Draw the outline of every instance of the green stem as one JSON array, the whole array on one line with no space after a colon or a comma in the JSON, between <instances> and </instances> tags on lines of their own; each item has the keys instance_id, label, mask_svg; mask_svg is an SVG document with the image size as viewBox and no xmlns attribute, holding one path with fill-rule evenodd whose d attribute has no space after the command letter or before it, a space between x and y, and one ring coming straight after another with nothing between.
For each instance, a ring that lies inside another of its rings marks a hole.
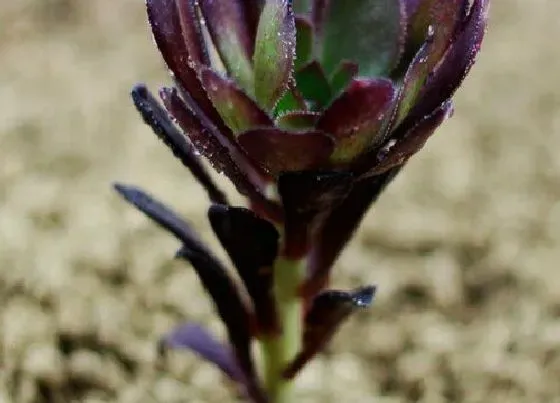
<instances>
[{"instance_id":1,"label":"green stem","mask_svg":"<svg viewBox=\"0 0 560 403\"><path fill-rule=\"evenodd\" d=\"M291 391L292 381L282 378L282 371L296 356L301 349L302 333L302 312L303 306L302 301L298 294L298 287L303 279L304 269L304 260L290 260L279 257L274 266L274 290L281 327L281 334L262 340L264 379L271 403L288 403L291 399Z\"/></svg>"}]
</instances>

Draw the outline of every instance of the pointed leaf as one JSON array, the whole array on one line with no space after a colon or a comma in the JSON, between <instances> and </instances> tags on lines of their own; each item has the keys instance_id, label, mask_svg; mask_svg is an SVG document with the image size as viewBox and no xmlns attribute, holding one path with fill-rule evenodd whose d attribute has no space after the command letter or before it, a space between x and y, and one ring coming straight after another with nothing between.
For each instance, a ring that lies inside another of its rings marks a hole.
<instances>
[{"instance_id":1,"label":"pointed leaf","mask_svg":"<svg viewBox=\"0 0 560 403\"><path fill-rule=\"evenodd\" d=\"M335 208L338 204L351 189L353 182L353 175L347 172L327 172L302 171L285 173L278 178L278 190L284 210L284 239L285 247L283 254L289 258L298 259L305 255L309 248L311 232L331 210Z\"/></svg>"},{"instance_id":2,"label":"pointed leaf","mask_svg":"<svg viewBox=\"0 0 560 403\"><path fill-rule=\"evenodd\" d=\"M420 119L429 114L445 101L451 97L460 85L474 63L479 52L485 32L488 14L489 0L475 0L472 5L469 16L464 22L452 43L446 52L442 60L428 80L415 106L411 111L406 121L406 127L413 127Z\"/></svg>"},{"instance_id":3,"label":"pointed leaf","mask_svg":"<svg viewBox=\"0 0 560 403\"><path fill-rule=\"evenodd\" d=\"M433 39L434 43L430 57L430 63L433 67L443 54L449 45L458 23L462 19L465 5L470 0L447 0L442 2L441 0L421 0L417 6L409 21L409 37L410 45L417 49L424 41L429 31L433 31Z\"/></svg>"},{"instance_id":4,"label":"pointed leaf","mask_svg":"<svg viewBox=\"0 0 560 403\"><path fill-rule=\"evenodd\" d=\"M253 50L253 40L246 19L244 2L239 0L230 0L226 1L199 1L200 8L207 24L207 28L218 51L222 61L225 65L230 76L246 91L251 93L253 88L253 74L251 62L251 58Z\"/></svg>"},{"instance_id":5,"label":"pointed leaf","mask_svg":"<svg viewBox=\"0 0 560 403\"><path fill-rule=\"evenodd\" d=\"M183 35L183 31L175 0L146 0L146 3L149 21L155 41L167 65L180 85L193 101L192 103L198 110L202 112L215 124L219 124L221 119L213 107L197 77L197 73L189 63L190 55Z\"/></svg>"},{"instance_id":6,"label":"pointed leaf","mask_svg":"<svg viewBox=\"0 0 560 403\"><path fill-rule=\"evenodd\" d=\"M288 88L288 84L291 77L296 46L296 31L293 11L289 0L267 0L259 21L254 54L255 96L260 105L267 110L272 110L277 102Z\"/></svg>"},{"instance_id":7,"label":"pointed leaf","mask_svg":"<svg viewBox=\"0 0 560 403\"><path fill-rule=\"evenodd\" d=\"M359 226L362 219L368 209L378 198L387 185L392 181L399 171L401 167L396 167L382 174L356 182L346 196L329 214L321 223L320 227L315 231L312 243L313 247L309 255L309 276L302 288L302 294L308 297L315 295L326 286L329 280L330 271L336 259Z\"/></svg>"},{"instance_id":8,"label":"pointed leaf","mask_svg":"<svg viewBox=\"0 0 560 403\"><path fill-rule=\"evenodd\" d=\"M313 28L309 20L300 16L295 17L296 31L296 56L294 62L294 68L297 70L309 62L313 54Z\"/></svg>"},{"instance_id":9,"label":"pointed leaf","mask_svg":"<svg viewBox=\"0 0 560 403\"><path fill-rule=\"evenodd\" d=\"M227 79L210 69L202 69L200 77L203 85L206 90L209 97L224 121L232 131L236 134L254 127L269 126L273 126L273 122L265 112L261 110L257 104L248 96L231 80Z\"/></svg>"},{"instance_id":10,"label":"pointed leaf","mask_svg":"<svg viewBox=\"0 0 560 403\"><path fill-rule=\"evenodd\" d=\"M197 15L196 6L196 0L183 0L175 2L180 21L183 39L189 55L189 59L197 68L204 64L209 65L210 61L202 32L200 20Z\"/></svg>"},{"instance_id":11,"label":"pointed leaf","mask_svg":"<svg viewBox=\"0 0 560 403\"><path fill-rule=\"evenodd\" d=\"M177 129L171 120L167 112L150 93L144 85L138 85L133 88L131 95L137 109L143 118L145 123L149 125L157 136L170 148L173 153L190 171L207 192L209 197L212 202L222 204L228 204L227 197L218 187L198 157L191 143L187 141L186 137Z\"/></svg>"},{"instance_id":12,"label":"pointed leaf","mask_svg":"<svg viewBox=\"0 0 560 403\"><path fill-rule=\"evenodd\" d=\"M162 348L183 349L187 349L191 350L204 359L214 364L227 376L234 381L242 383L244 377L243 373L236 363L235 358L229 347L216 340L207 330L198 324L189 323L176 328L161 340L160 345Z\"/></svg>"},{"instance_id":13,"label":"pointed leaf","mask_svg":"<svg viewBox=\"0 0 560 403\"><path fill-rule=\"evenodd\" d=\"M265 128L246 131L238 136L238 142L248 155L273 175L277 175L282 172L304 170L319 167L326 162L334 147L333 140L328 136L318 131L290 132L275 128Z\"/></svg>"},{"instance_id":14,"label":"pointed leaf","mask_svg":"<svg viewBox=\"0 0 560 403\"><path fill-rule=\"evenodd\" d=\"M346 162L352 159L357 155L378 144L382 141L385 134L384 127L386 122L390 117L396 95L396 91L391 81L384 79L354 79L350 85L325 111L317 123L317 128L334 136L337 140L336 149L330 159L335 162Z\"/></svg>"},{"instance_id":15,"label":"pointed leaf","mask_svg":"<svg viewBox=\"0 0 560 403\"><path fill-rule=\"evenodd\" d=\"M272 290L273 282L272 266L277 255L279 235L273 224L260 218L248 209L213 205L209 210L208 214L212 228L234 264L252 300L259 330L267 335L278 331L279 327L274 297Z\"/></svg>"},{"instance_id":16,"label":"pointed leaf","mask_svg":"<svg viewBox=\"0 0 560 403\"><path fill-rule=\"evenodd\" d=\"M330 84L323 69L317 61L313 61L300 69L295 75L297 86L306 100L311 101L316 105L315 109L321 109L328 104L332 96Z\"/></svg>"},{"instance_id":17,"label":"pointed leaf","mask_svg":"<svg viewBox=\"0 0 560 403\"><path fill-rule=\"evenodd\" d=\"M275 123L279 128L288 129L309 129L313 128L320 115L316 112L298 111L291 111L277 117Z\"/></svg>"},{"instance_id":18,"label":"pointed leaf","mask_svg":"<svg viewBox=\"0 0 560 403\"><path fill-rule=\"evenodd\" d=\"M305 324L303 346L302 350L284 372L284 376L289 379L293 378L302 367L319 352L323 350L339 328L353 313L370 305L374 297L375 291L375 287L362 287L352 292L333 290L328 290L319 295L315 298L311 307L305 318Z\"/></svg>"},{"instance_id":19,"label":"pointed leaf","mask_svg":"<svg viewBox=\"0 0 560 403\"><path fill-rule=\"evenodd\" d=\"M401 165L422 148L428 139L442 122L452 113L453 106L451 101L447 101L433 113L425 118L409 131L401 138L395 139L390 139L386 145L378 151L377 159L378 163L374 167L367 175L378 175L396 166Z\"/></svg>"},{"instance_id":20,"label":"pointed leaf","mask_svg":"<svg viewBox=\"0 0 560 403\"><path fill-rule=\"evenodd\" d=\"M284 94L277 103L274 110L274 116L279 116L288 112L298 110L303 111L307 111L307 106L303 97L299 90L296 88L295 83L292 82L289 86L288 90Z\"/></svg>"},{"instance_id":21,"label":"pointed leaf","mask_svg":"<svg viewBox=\"0 0 560 403\"><path fill-rule=\"evenodd\" d=\"M321 60L328 74L332 73L340 61L347 60L358 63L360 76L373 76L384 75L396 64L404 46L404 37L401 31L405 29L402 25L402 15L401 2L394 0L344 0L346 1L328 1L323 27Z\"/></svg>"}]
</instances>

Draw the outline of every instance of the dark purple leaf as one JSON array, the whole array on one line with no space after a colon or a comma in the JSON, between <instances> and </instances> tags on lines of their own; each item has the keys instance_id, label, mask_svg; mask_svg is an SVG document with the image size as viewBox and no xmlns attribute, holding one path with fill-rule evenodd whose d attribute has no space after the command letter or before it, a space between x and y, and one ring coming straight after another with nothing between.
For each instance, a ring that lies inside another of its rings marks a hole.
<instances>
[{"instance_id":1,"label":"dark purple leaf","mask_svg":"<svg viewBox=\"0 0 560 403\"><path fill-rule=\"evenodd\" d=\"M149 21L155 41L167 65L180 85L193 101L197 108L205 114L214 123L218 125L221 119L213 107L197 77L197 73L191 66L189 62L189 51L185 42L180 18L175 0L146 0L147 9Z\"/></svg>"},{"instance_id":2,"label":"dark purple leaf","mask_svg":"<svg viewBox=\"0 0 560 403\"><path fill-rule=\"evenodd\" d=\"M246 131L238 136L238 142L250 157L275 176L282 172L289 171L296 171L317 168L327 161L334 147L333 140L328 136L318 131L296 132L285 131L277 128L264 128Z\"/></svg>"},{"instance_id":3,"label":"dark purple leaf","mask_svg":"<svg viewBox=\"0 0 560 403\"><path fill-rule=\"evenodd\" d=\"M207 158L218 172L223 173L232 181L240 193L247 196L264 211L269 215L278 216L278 208L266 199L261 192L256 183L255 175L249 176L250 171L248 171L249 162L243 160L244 156L240 152L233 149L233 145L213 127L202 125L198 118L184 103L174 89L162 89L160 94L165 106L175 119L198 151ZM243 172L239 167L240 165L244 167Z\"/></svg>"},{"instance_id":4,"label":"dark purple leaf","mask_svg":"<svg viewBox=\"0 0 560 403\"><path fill-rule=\"evenodd\" d=\"M447 101L439 108L421 121L401 138L395 138L389 139L386 145L379 150L376 158L378 162L367 175L378 175L394 167L404 164L408 159L422 148L428 139L442 122L452 113L453 106L451 101Z\"/></svg>"},{"instance_id":5,"label":"dark purple leaf","mask_svg":"<svg viewBox=\"0 0 560 403\"><path fill-rule=\"evenodd\" d=\"M160 343L162 348L183 349L187 349L191 350L204 359L214 364L227 376L235 382L244 383L244 375L241 369L239 368L234 355L228 346L226 346L217 340L204 328L197 324L189 323L176 328L162 339Z\"/></svg>"},{"instance_id":6,"label":"dark purple leaf","mask_svg":"<svg viewBox=\"0 0 560 403\"><path fill-rule=\"evenodd\" d=\"M254 59L255 97L260 105L269 111L273 110L277 102L287 90L291 76L296 48L296 32L294 16L290 0L267 0L260 17L255 46Z\"/></svg>"},{"instance_id":7,"label":"dark purple leaf","mask_svg":"<svg viewBox=\"0 0 560 403\"><path fill-rule=\"evenodd\" d=\"M208 212L210 222L215 233L234 264L253 302L258 327L260 332L270 334L278 331L279 327L277 319L274 297L272 289L273 283L272 266L277 255L279 235L273 224L260 218L248 209L213 205Z\"/></svg>"},{"instance_id":8,"label":"dark purple leaf","mask_svg":"<svg viewBox=\"0 0 560 403\"><path fill-rule=\"evenodd\" d=\"M224 121L235 135L251 128L273 126L273 122L269 116L242 90L238 87L234 81L223 77L219 74L210 69L202 69L200 77L203 85L206 90L209 97Z\"/></svg>"},{"instance_id":9,"label":"dark purple leaf","mask_svg":"<svg viewBox=\"0 0 560 403\"><path fill-rule=\"evenodd\" d=\"M396 90L391 81L386 79L354 79L346 91L336 98L323 114L317 123L317 128L335 137L337 142L335 151L331 157L333 162L345 162L351 160L357 155L382 142L385 134L383 129L390 116L396 96Z\"/></svg>"},{"instance_id":10,"label":"dark purple leaf","mask_svg":"<svg viewBox=\"0 0 560 403\"><path fill-rule=\"evenodd\" d=\"M200 20L197 14L196 6L197 0L182 0L180 1L175 1L183 35L183 39L188 52L189 58L197 68L203 65L209 65L210 61L203 37Z\"/></svg>"},{"instance_id":11,"label":"dark purple leaf","mask_svg":"<svg viewBox=\"0 0 560 403\"><path fill-rule=\"evenodd\" d=\"M429 114L446 100L452 97L455 91L460 85L477 58L485 32L488 14L489 0L475 0L471 8L469 15L435 71L431 74L414 107L409 114L403 125L409 128L415 125L420 119Z\"/></svg>"},{"instance_id":12,"label":"dark purple leaf","mask_svg":"<svg viewBox=\"0 0 560 403\"><path fill-rule=\"evenodd\" d=\"M370 305L374 297L375 291L375 287L370 286L358 289L352 292L333 290L329 290L322 293L315 298L309 311L306 316L302 350L284 372L284 376L289 379L293 378L299 370L303 368L306 363L318 353L323 350L339 328L353 313Z\"/></svg>"},{"instance_id":13,"label":"dark purple leaf","mask_svg":"<svg viewBox=\"0 0 560 403\"><path fill-rule=\"evenodd\" d=\"M323 172L302 171L285 173L280 176L278 182L278 190L284 210L285 249L282 254L290 258L299 259L308 251L311 232L328 213L341 201L351 188L353 179L352 175L347 172Z\"/></svg>"},{"instance_id":14,"label":"dark purple leaf","mask_svg":"<svg viewBox=\"0 0 560 403\"><path fill-rule=\"evenodd\" d=\"M449 45L458 24L463 19L464 5L470 0L422 0L409 20L409 37L412 45L415 49L422 44L429 32L433 37L433 42L427 60L430 71L441 58L443 54Z\"/></svg>"},{"instance_id":15,"label":"dark purple leaf","mask_svg":"<svg viewBox=\"0 0 560 403\"><path fill-rule=\"evenodd\" d=\"M316 109L322 109L328 104L331 99L332 95L330 84L321 65L316 60L311 62L297 71L295 77L298 90L300 90L305 99L311 101L316 105Z\"/></svg>"},{"instance_id":16,"label":"dark purple leaf","mask_svg":"<svg viewBox=\"0 0 560 403\"><path fill-rule=\"evenodd\" d=\"M287 129L302 130L306 129L310 129L314 127L316 122L320 115L316 112L298 111L293 111L282 114L276 118L275 124L280 128Z\"/></svg>"},{"instance_id":17,"label":"dark purple leaf","mask_svg":"<svg viewBox=\"0 0 560 403\"><path fill-rule=\"evenodd\" d=\"M134 104L141 115L145 123L149 125L157 136L170 148L173 153L190 171L207 192L211 201L215 203L224 204L228 204L227 197L217 186L196 154L192 145L180 131L175 126L171 120L167 112L150 93L148 89L143 85L138 85L133 88L131 94Z\"/></svg>"},{"instance_id":18,"label":"dark purple leaf","mask_svg":"<svg viewBox=\"0 0 560 403\"><path fill-rule=\"evenodd\" d=\"M350 5L345 1L327 1L328 6L322 8L325 12L322 28L321 55L321 60L326 70L330 75L343 59L358 63L360 76L372 77L387 74L397 62L404 47L405 37L403 33L406 28L403 18L404 11L400 1L392 0L353 0Z\"/></svg>"},{"instance_id":19,"label":"dark purple leaf","mask_svg":"<svg viewBox=\"0 0 560 403\"><path fill-rule=\"evenodd\" d=\"M246 15L245 2L240 0L230 0L226 1L198 1L207 24L208 30L211 36L222 61L230 75L245 91L252 92L253 88L253 76L251 60L253 52L253 39L250 30L247 24Z\"/></svg>"},{"instance_id":20,"label":"dark purple leaf","mask_svg":"<svg viewBox=\"0 0 560 403\"><path fill-rule=\"evenodd\" d=\"M399 171L401 167L396 167L381 175L369 178L356 183L346 196L321 224L317 231L315 231L312 243L313 247L310 253L308 263L310 272L302 291L305 296L314 296L328 284L331 269L336 259L359 226L361 220L369 208L378 198L382 192Z\"/></svg>"}]
</instances>

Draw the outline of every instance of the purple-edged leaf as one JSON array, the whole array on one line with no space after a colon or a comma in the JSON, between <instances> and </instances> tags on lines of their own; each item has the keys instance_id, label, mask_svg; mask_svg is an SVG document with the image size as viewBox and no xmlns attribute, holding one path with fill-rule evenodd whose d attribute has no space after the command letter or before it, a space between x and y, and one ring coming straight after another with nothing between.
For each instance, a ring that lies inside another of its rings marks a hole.
<instances>
[{"instance_id":1,"label":"purple-edged leaf","mask_svg":"<svg viewBox=\"0 0 560 403\"><path fill-rule=\"evenodd\" d=\"M294 69L297 70L306 64L311 60L313 52L313 28L311 22L305 17L298 16L295 18L296 30L296 56L294 62Z\"/></svg>"},{"instance_id":2,"label":"purple-edged leaf","mask_svg":"<svg viewBox=\"0 0 560 403\"><path fill-rule=\"evenodd\" d=\"M434 44L432 47L430 56L432 68L441 57L448 46L456 29L458 23L462 18L465 3L469 3L469 0L421 0L409 20L409 31L408 33L410 44L415 49L423 43L429 31L433 31L433 37Z\"/></svg>"},{"instance_id":3,"label":"purple-edged leaf","mask_svg":"<svg viewBox=\"0 0 560 403\"><path fill-rule=\"evenodd\" d=\"M377 163L367 175L378 175L394 167L404 164L408 159L422 148L428 139L442 122L452 113L453 106L451 101L447 101L433 113L425 118L405 134L402 138L394 139L389 139L386 145L380 149L377 155Z\"/></svg>"},{"instance_id":4,"label":"purple-edged leaf","mask_svg":"<svg viewBox=\"0 0 560 403\"><path fill-rule=\"evenodd\" d=\"M131 96L136 107L143 119L145 123L149 125L157 136L170 148L173 153L190 171L207 192L209 197L212 202L222 204L228 204L227 197L218 187L198 157L192 145L180 131L175 126L171 120L167 112L150 93L148 89L143 85L136 85L131 92Z\"/></svg>"},{"instance_id":5,"label":"purple-edged leaf","mask_svg":"<svg viewBox=\"0 0 560 403\"><path fill-rule=\"evenodd\" d=\"M293 378L297 373L310 359L323 350L339 328L353 313L370 305L374 297L375 291L375 287L370 286L361 288L350 292L334 290L329 290L322 293L314 299L311 307L306 316L302 350L284 372L284 376L289 379Z\"/></svg>"},{"instance_id":6,"label":"purple-edged leaf","mask_svg":"<svg viewBox=\"0 0 560 403\"><path fill-rule=\"evenodd\" d=\"M404 46L402 15L401 2L394 0L358 0L334 1L328 2L323 27L321 60L327 72L332 73L342 59L358 63L360 76L376 76L386 74L397 62Z\"/></svg>"},{"instance_id":7,"label":"purple-edged leaf","mask_svg":"<svg viewBox=\"0 0 560 403\"><path fill-rule=\"evenodd\" d=\"M321 65L317 61L313 61L297 71L295 77L298 90L300 90L305 99L316 105L316 109L321 109L329 103L332 95L330 84Z\"/></svg>"},{"instance_id":8,"label":"purple-edged leaf","mask_svg":"<svg viewBox=\"0 0 560 403\"><path fill-rule=\"evenodd\" d=\"M167 65L180 85L193 101L197 108L216 124L221 120L204 91L195 71L189 64L189 51L185 42L180 18L175 0L146 0L146 3L149 21L155 41Z\"/></svg>"},{"instance_id":9,"label":"purple-edged leaf","mask_svg":"<svg viewBox=\"0 0 560 403\"><path fill-rule=\"evenodd\" d=\"M298 111L291 111L278 116L275 122L276 126L283 129L290 129L301 130L310 129L314 127L316 122L320 115L316 112Z\"/></svg>"},{"instance_id":10,"label":"purple-edged leaf","mask_svg":"<svg viewBox=\"0 0 560 403\"><path fill-rule=\"evenodd\" d=\"M278 331L279 327L274 297L272 290L273 282L272 266L278 253L278 243L279 235L273 224L260 218L250 210L243 208L228 207L220 205L213 205L208 213L212 229L234 264L252 300L259 331L266 334L270 334Z\"/></svg>"},{"instance_id":11,"label":"purple-edged leaf","mask_svg":"<svg viewBox=\"0 0 560 403\"><path fill-rule=\"evenodd\" d=\"M273 122L269 116L245 93L238 87L234 81L223 77L219 74L210 69L203 69L200 74L200 78L207 93L212 102L226 124L231 129L234 134L256 127L262 127L273 126Z\"/></svg>"},{"instance_id":12,"label":"purple-edged leaf","mask_svg":"<svg viewBox=\"0 0 560 403\"><path fill-rule=\"evenodd\" d=\"M207 330L198 324L190 323L178 327L161 339L160 344L161 348L184 349L189 349L204 359L214 364L227 376L234 381L243 383L244 379L244 375L242 371L239 367L232 352L229 347L216 340Z\"/></svg>"},{"instance_id":13,"label":"purple-edged leaf","mask_svg":"<svg viewBox=\"0 0 560 403\"><path fill-rule=\"evenodd\" d=\"M334 147L333 139L319 131L291 132L276 128L263 128L246 131L238 136L238 142L251 158L275 176L282 172L303 170L317 168L327 161Z\"/></svg>"},{"instance_id":14,"label":"purple-edged leaf","mask_svg":"<svg viewBox=\"0 0 560 403\"><path fill-rule=\"evenodd\" d=\"M291 82L288 89L284 94L277 103L274 110L274 116L279 116L285 113L298 110L302 111L306 111L308 109L302 94L301 95L300 91L296 88L295 83Z\"/></svg>"},{"instance_id":15,"label":"purple-edged leaf","mask_svg":"<svg viewBox=\"0 0 560 403\"><path fill-rule=\"evenodd\" d=\"M429 54L430 54L434 45L433 39L433 35L429 35L427 40L417 53L408 68L405 75L399 94L397 110L391 124L392 127L396 127L403 121L407 114L413 107L433 67L428 61Z\"/></svg>"},{"instance_id":16,"label":"purple-edged leaf","mask_svg":"<svg viewBox=\"0 0 560 403\"><path fill-rule=\"evenodd\" d=\"M226 1L198 1L200 7L207 24L208 30L221 58L230 76L246 91L251 93L253 89L253 74L251 60L253 49L253 39L249 28L247 24L245 12L245 2L240 0L230 0Z\"/></svg>"},{"instance_id":17,"label":"purple-edged leaf","mask_svg":"<svg viewBox=\"0 0 560 403\"><path fill-rule=\"evenodd\" d=\"M183 39L188 52L190 61L194 63L197 68L204 64L209 65L210 61L204 40L202 32L200 20L197 15L196 4L196 0L183 0L179 1L175 1L183 35Z\"/></svg>"},{"instance_id":18,"label":"purple-edged leaf","mask_svg":"<svg viewBox=\"0 0 560 403\"><path fill-rule=\"evenodd\" d=\"M378 198L384 189L389 184L399 171L401 167L396 167L383 174L354 183L353 187L344 199L330 213L315 232L312 243L313 247L310 253L308 261L309 269L309 276L302 290L302 294L308 297L315 295L325 287L329 281L330 271L336 259L359 226L362 219L368 209Z\"/></svg>"},{"instance_id":19,"label":"purple-edged leaf","mask_svg":"<svg viewBox=\"0 0 560 403\"><path fill-rule=\"evenodd\" d=\"M346 61L342 61L338 66L333 73L330 80L331 90L333 95L337 96L346 89L346 88L356 76L358 73L359 68L357 64L352 62Z\"/></svg>"},{"instance_id":20,"label":"purple-edged leaf","mask_svg":"<svg viewBox=\"0 0 560 403\"><path fill-rule=\"evenodd\" d=\"M271 111L287 89L291 78L296 46L296 33L295 22L290 0L268 0L265 4L260 18L255 45L255 51L253 56L254 66L254 74L255 96L259 104L267 110Z\"/></svg>"},{"instance_id":21,"label":"purple-edged leaf","mask_svg":"<svg viewBox=\"0 0 560 403\"><path fill-rule=\"evenodd\" d=\"M404 4L404 7L407 18L407 20L409 20L411 16L415 13L418 6L418 4L425 0L402 0Z\"/></svg>"},{"instance_id":22,"label":"purple-edged leaf","mask_svg":"<svg viewBox=\"0 0 560 403\"><path fill-rule=\"evenodd\" d=\"M335 208L338 204L351 189L353 182L353 175L347 172L324 172L305 171L301 172L291 172L282 174L278 180L278 190L284 210L285 249L282 254L290 258L299 259L308 251L311 232L331 210Z\"/></svg>"},{"instance_id":23,"label":"purple-edged leaf","mask_svg":"<svg viewBox=\"0 0 560 403\"><path fill-rule=\"evenodd\" d=\"M346 162L382 141L385 134L384 128L392 110L396 95L396 90L391 81L386 79L354 79L350 85L325 111L317 123L317 128L335 137L337 142L335 151L331 157L333 162Z\"/></svg>"},{"instance_id":24,"label":"purple-edged leaf","mask_svg":"<svg viewBox=\"0 0 560 403\"><path fill-rule=\"evenodd\" d=\"M429 114L445 101L451 97L460 85L474 63L482 42L485 32L488 14L489 0L474 0L468 17L445 54L442 60L428 80L419 97L418 101L412 109L403 125L410 127L415 125L420 119Z\"/></svg>"}]
</instances>

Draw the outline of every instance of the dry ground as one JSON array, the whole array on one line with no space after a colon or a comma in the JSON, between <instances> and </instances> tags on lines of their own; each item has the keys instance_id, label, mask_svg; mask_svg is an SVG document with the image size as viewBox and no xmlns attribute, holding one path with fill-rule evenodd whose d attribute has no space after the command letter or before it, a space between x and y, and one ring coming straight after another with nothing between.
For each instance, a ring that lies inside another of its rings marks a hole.
<instances>
[{"instance_id":1,"label":"dry ground","mask_svg":"<svg viewBox=\"0 0 560 403\"><path fill-rule=\"evenodd\" d=\"M117 198L108 186L115 179L139 183L179 208L211 240L205 218L206 199L186 173L138 119L128 99L129 88L140 79L155 86L168 81L145 25L141 0L19 0L0 4L0 403L72 402L217 402L232 401L213 368L184 353L174 355L168 364L155 365L154 340L182 318L204 321L221 331L210 315L211 308L190 269L169 259L177 244ZM494 0L491 27L480 60L457 97L456 114L408 167L368 217L357 238L338 263L336 284L341 287L373 282L381 287L376 305L344 328L329 352L305 372L300 383L300 402L560 402L560 147L560 29L558 0Z\"/></svg>"}]
</instances>

